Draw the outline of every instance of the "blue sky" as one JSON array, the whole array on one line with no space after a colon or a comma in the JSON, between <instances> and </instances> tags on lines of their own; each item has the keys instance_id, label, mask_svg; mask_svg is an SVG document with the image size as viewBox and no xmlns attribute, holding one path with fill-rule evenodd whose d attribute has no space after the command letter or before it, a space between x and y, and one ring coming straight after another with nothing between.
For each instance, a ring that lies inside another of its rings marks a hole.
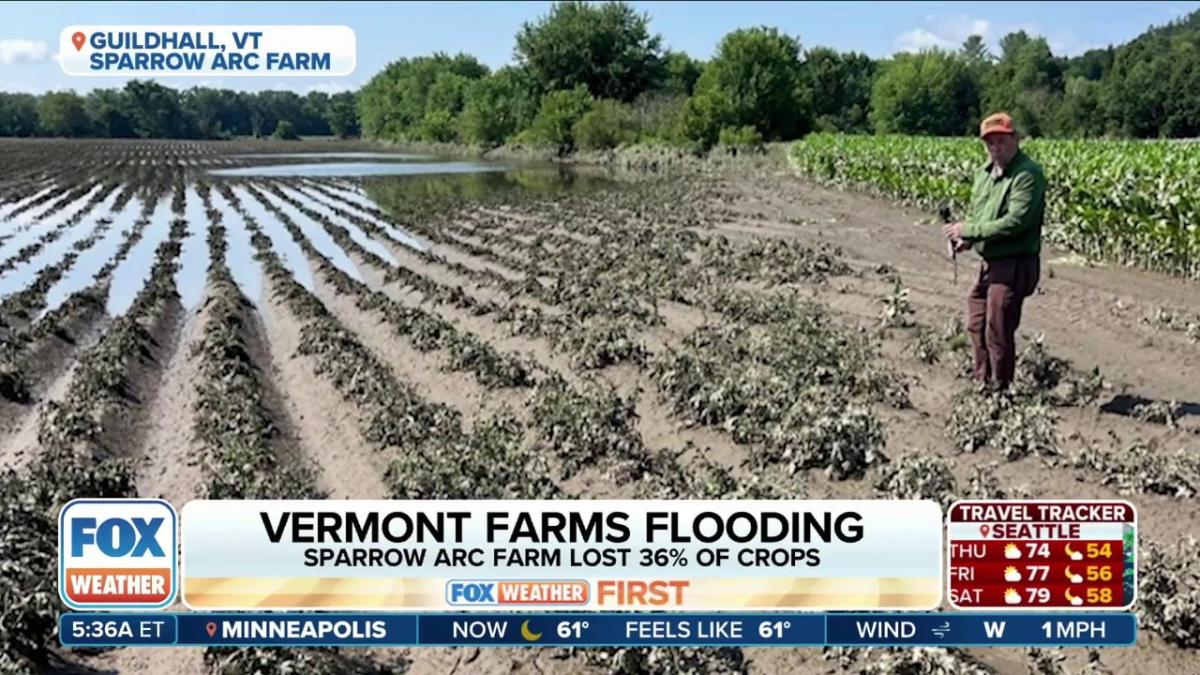
<instances>
[{"instance_id":1,"label":"blue sky","mask_svg":"<svg viewBox=\"0 0 1200 675\"><path fill-rule=\"evenodd\" d=\"M551 2L401 2L391 3L329 2L144 2L0 2L0 90L42 92L49 90L123 86L124 78L73 78L63 73L54 58L60 29L70 24L343 24L356 30L358 51L356 72L341 78L159 78L168 85L182 87L198 84L243 89L347 90L359 87L391 60L442 51L471 53L492 68L511 63L514 37L522 23L546 14ZM981 33L993 46L1004 33L1019 29L1045 36L1056 54L1075 55L1088 49L1124 42L1145 30L1200 8L1200 1L1141 2L632 2L640 11L650 14L652 30L662 35L666 46L708 59L723 34L740 27L770 25L798 37L804 47L819 45L864 52L875 58L928 46L958 45L971 32Z\"/></svg>"}]
</instances>

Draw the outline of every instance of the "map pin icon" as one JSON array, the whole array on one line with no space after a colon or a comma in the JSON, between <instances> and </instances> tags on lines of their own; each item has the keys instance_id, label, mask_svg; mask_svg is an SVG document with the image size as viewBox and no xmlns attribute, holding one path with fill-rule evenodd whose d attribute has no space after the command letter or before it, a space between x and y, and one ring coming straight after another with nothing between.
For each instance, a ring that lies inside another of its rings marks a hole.
<instances>
[{"instance_id":1,"label":"map pin icon","mask_svg":"<svg viewBox=\"0 0 1200 675\"><path fill-rule=\"evenodd\" d=\"M979 529L981 534L985 539L987 537L991 527L987 524L982 524Z\"/></svg>"},{"instance_id":2,"label":"map pin icon","mask_svg":"<svg viewBox=\"0 0 1200 675\"><path fill-rule=\"evenodd\" d=\"M214 622L208 622L205 627L207 633L210 638L214 636L218 625Z\"/></svg>"},{"instance_id":3,"label":"map pin icon","mask_svg":"<svg viewBox=\"0 0 1200 675\"><path fill-rule=\"evenodd\" d=\"M78 51L80 51L86 40L86 36L83 32L77 31L72 36L72 42Z\"/></svg>"}]
</instances>

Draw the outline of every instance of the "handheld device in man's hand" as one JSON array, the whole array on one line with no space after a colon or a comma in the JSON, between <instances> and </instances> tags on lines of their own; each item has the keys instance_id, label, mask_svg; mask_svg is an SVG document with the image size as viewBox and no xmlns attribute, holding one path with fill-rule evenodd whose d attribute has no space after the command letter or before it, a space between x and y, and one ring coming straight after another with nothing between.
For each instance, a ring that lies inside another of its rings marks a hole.
<instances>
[{"instance_id":1,"label":"handheld device in man's hand","mask_svg":"<svg viewBox=\"0 0 1200 675\"><path fill-rule=\"evenodd\" d=\"M947 246L948 254L952 260L954 265L954 283L957 284L958 280L957 243L953 239L947 238ZM950 207L946 205L942 205L939 209L939 216L944 224L952 222L952 212Z\"/></svg>"}]
</instances>

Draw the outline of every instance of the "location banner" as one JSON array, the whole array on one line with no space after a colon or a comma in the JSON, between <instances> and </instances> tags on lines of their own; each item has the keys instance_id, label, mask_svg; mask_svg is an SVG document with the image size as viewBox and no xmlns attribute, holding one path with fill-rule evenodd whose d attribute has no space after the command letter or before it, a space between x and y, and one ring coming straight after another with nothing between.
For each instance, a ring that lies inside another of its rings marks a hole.
<instances>
[{"instance_id":1,"label":"location banner","mask_svg":"<svg viewBox=\"0 0 1200 675\"><path fill-rule=\"evenodd\" d=\"M195 610L484 610L525 609L718 611L722 610L920 610L938 607L942 593L942 514L936 502L925 500L710 500L232 501L198 500L182 508L182 602Z\"/></svg>"},{"instance_id":2,"label":"location banner","mask_svg":"<svg viewBox=\"0 0 1200 675\"><path fill-rule=\"evenodd\" d=\"M193 613L99 614L66 613L60 616L59 635L64 646L342 646L346 647L431 646L696 646L924 646L947 647L984 646L1130 646L1136 642L1136 616L1128 613L1063 614L1059 613L840 613L703 614L624 613L489 614L279 613Z\"/></svg>"}]
</instances>

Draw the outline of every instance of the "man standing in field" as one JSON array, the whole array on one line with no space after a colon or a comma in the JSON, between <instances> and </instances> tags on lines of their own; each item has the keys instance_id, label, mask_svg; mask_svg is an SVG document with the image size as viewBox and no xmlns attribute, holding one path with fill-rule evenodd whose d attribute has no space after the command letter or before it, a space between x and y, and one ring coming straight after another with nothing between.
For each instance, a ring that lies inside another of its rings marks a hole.
<instances>
[{"instance_id":1,"label":"man standing in field","mask_svg":"<svg viewBox=\"0 0 1200 675\"><path fill-rule=\"evenodd\" d=\"M1042 167L1020 150L1018 138L1010 116L1001 112L989 116L980 124L980 135L990 160L976 175L966 221L944 225L943 232L960 252L970 247L984 259L968 297L968 330L973 346L975 379L996 389L1005 390L1013 380L1015 365L1015 334L1020 322L1023 300L1034 292L1040 277L1039 258L1044 217L1046 182Z\"/></svg>"}]
</instances>

